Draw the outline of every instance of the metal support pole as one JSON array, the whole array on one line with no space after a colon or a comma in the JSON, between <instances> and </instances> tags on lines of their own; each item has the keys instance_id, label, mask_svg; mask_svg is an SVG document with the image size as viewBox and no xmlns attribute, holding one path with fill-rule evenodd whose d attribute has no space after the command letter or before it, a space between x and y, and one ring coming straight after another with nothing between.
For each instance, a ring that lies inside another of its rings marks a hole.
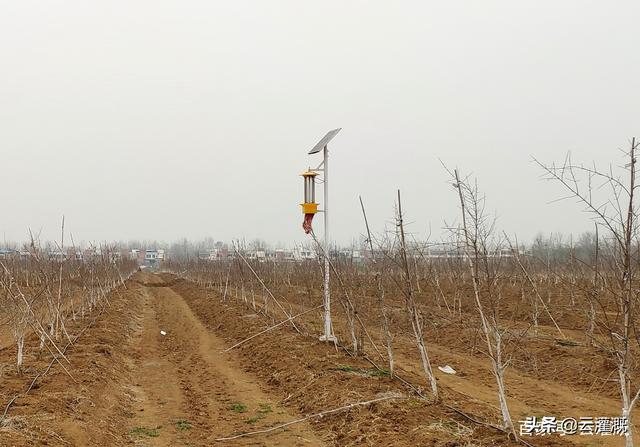
<instances>
[{"instance_id":1,"label":"metal support pole","mask_svg":"<svg viewBox=\"0 0 640 447\"><path fill-rule=\"evenodd\" d=\"M328 204L329 200L328 177L328 160L329 156L328 143L340 132L341 128L336 128L326 133L325 136L307 153L310 155L323 151L323 162L315 171L322 171L324 175L324 206L322 211L324 212L324 239L322 243L322 249L324 257L323 298L323 304L324 308L323 317L323 333L319 339L323 341L331 341L335 342L337 340L332 330L330 294L330 274L331 266L329 257L330 255L330 238L329 227Z\"/></svg>"},{"instance_id":2,"label":"metal support pole","mask_svg":"<svg viewBox=\"0 0 640 447\"><path fill-rule=\"evenodd\" d=\"M328 146L325 145L323 150L324 160L323 164L324 184L324 248L324 271L323 292L324 314L324 333L319 339L323 341L337 341L336 337L332 334L330 287L330 265L329 256L330 246L328 212L328 161L329 155Z\"/></svg>"}]
</instances>

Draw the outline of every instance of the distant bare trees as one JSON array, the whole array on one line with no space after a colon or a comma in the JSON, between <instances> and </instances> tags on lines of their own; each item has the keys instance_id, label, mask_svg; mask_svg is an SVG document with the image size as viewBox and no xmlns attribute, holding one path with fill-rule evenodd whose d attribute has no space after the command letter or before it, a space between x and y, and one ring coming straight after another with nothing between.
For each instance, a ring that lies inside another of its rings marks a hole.
<instances>
[{"instance_id":1,"label":"distant bare trees","mask_svg":"<svg viewBox=\"0 0 640 447\"><path fill-rule=\"evenodd\" d=\"M39 350L48 352L55 358L64 358L60 345L65 341L70 342L71 338L66 323L89 314L104 297L115 287L121 284L136 268L135 263L127 260L122 260L106 247L96 256L84 260L68 257L59 249L53 256L42 250L38 241L34 238L21 254L17 253L0 260L0 297L3 302L3 315L11 326L16 345L16 367L20 375L25 369L25 352L27 339L30 334L34 333L39 341Z\"/></svg>"}]
</instances>

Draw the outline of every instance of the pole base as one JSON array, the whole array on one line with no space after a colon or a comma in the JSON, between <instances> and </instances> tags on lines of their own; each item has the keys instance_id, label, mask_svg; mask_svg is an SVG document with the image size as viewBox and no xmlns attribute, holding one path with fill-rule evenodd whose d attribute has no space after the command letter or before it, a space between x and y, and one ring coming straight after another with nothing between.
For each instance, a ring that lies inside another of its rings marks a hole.
<instances>
[{"instance_id":1,"label":"pole base","mask_svg":"<svg viewBox=\"0 0 640 447\"><path fill-rule=\"evenodd\" d=\"M320 341L334 342L333 343L337 342L337 337L334 335L328 335L330 336L325 335L321 335L319 338Z\"/></svg>"}]
</instances>

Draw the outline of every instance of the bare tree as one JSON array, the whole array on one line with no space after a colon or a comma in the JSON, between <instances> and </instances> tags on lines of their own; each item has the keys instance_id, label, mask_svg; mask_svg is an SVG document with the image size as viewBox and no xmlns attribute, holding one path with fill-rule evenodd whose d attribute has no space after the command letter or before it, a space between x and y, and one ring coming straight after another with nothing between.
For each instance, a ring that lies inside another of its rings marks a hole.
<instances>
[{"instance_id":1,"label":"bare tree","mask_svg":"<svg viewBox=\"0 0 640 447\"><path fill-rule=\"evenodd\" d=\"M401 289L404 295L406 306L410 319L415 339L419 352L423 369L430 384L433 397L437 400L439 399L437 382L433 372L426 346L424 342L422 318L415 299L415 294L411 277L411 271L408 259L400 192L398 189L397 196L397 209L396 224L399 243L399 251L401 264L403 275L403 286Z\"/></svg>"},{"instance_id":2,"label":"bare tree","mask_svg":"<svg viewBox=\"0 0 640 447\"><path fill-rule=\"evenodd\" d=\"M367 241L371 255L371 262L376 268L376 281L378 297L378 303L380 307L380 311L382 316L382 325L387 351L387 357L390 376L393 377L394 373L393 337L390 328L390 316L385 301L385 290L383 281L384 273L384 267L381 261L380 262L376 260L375 252L371 232L369 226L364 204L361 197L359 197L366 229L367 233Z\"/></svg>"},{"instance_id":3,"label":"bare tree","mask_svg":"<svg viewBox=\"0 0 640 447\"><path fill-rule=\"evenodd\" d=\"M631 413L640 396L640 387L633 385L633 377L638 373L638 365L632 350L632 344L640 344L635 319L638 302L638 291L636 277L638 265L638 252L633 250L638 238L638 210L635 201L637 165L636 152L640 144L633 138L628 151L623 151L629 163L620 168L625 175L615 174L613 168L606 171L573 163L568 155L561 166L547 165L533 159L543 170L547 178L561 184L570 194L567 198L575 198L593 218L599 226L606 230L612 242L609 255L609 269L598 268L598 261L594 266L594 286L597 287L598 277L605 286L605 294L592 295L593 300L598 302L601 308L597 318L597 325L604 332L604 337L592 336L593 343L604 349L608 356L616 362L622 406L622 417L629 419L629 431L626 436L626 447L633 447L633 437L631 427ZM604 197L599 196L603 186L610 192ZM608 274L613 276L612 281L607 278Z\"/></svg>"},{"instance_id":4,"label":"bare tree","mask_svg":"<svg viewBox=\"0 0 640 447\"><path fill-rule=\"evenodd\" d=\"M499 245L490 246L494 228L494 223L488 219L484 211L484 200L480 195L476 184L471 185L465 180L461 180L456 169L451 175L454 181L453 185L458 193L462 216L462 230L464 237L463 251L471 276L476 307L480 318L482 332L484 336L487 348L486 353L490 360L493 374L497 382L499 404L502 416L504 428L509 431L517 438L517 434L513 425L507 403L504 376L505 371L509 363L504 354L504 339L506 330L500 325L501 295L498 280L498 273L499 267L490 256L490 250L496 252Z\"/></svg>"}]
</instances>

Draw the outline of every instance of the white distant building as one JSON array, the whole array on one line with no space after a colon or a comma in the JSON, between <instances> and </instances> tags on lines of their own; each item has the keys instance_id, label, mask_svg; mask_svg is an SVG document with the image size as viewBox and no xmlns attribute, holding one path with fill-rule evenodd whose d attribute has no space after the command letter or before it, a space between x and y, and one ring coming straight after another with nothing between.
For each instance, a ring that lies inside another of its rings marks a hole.
<instances>
[{"instance_id":1,"label":"white distant building","mask_svg":"<svg viewBox=\"0 0 640 447\"><path fill-rule=\"evenodd\" d=\"M161 253L160 250L155 249L149 249L145 251L144 260L144 265L151 267L156 267L160 265L164 261L165 253L163 249Z\"/></svg>"},{"instance_id":2,"label":"white distant building","mask_svg":"<svg viewBox=\"0 0 640 447\"><path fill-rule=\"evenodd\" d=\"M248 256L247 254L248 259L253 260L260 262L265 262L267 257L266 252L265 250L256 250L248 253Z\"/></svg>"},{"instance_id":3,"label":"white distant building","mask_svg":"<svg viewBox=\"0 0 640 447\"><path fill-rule=\"evenodd\" d=\"M349 249L342 249L344 250L340 250L339 254L340 258L346 259L355 262L359 262L364 258L359 250Z\"/></svg>"},{"instance_id":4,"label":"white distant building","mask_svg":"<svg viewBox=\"0 0 640 447\"><path fill-rule=\"evenodd\" d=\"M216 249L207 249L209 250L204 250L199 252L198 255L198 259L205 261L214 261L218 259L218 250Z\"/></svg>"},{"instance_id":5,"label":"white distant building","mask_svg":"<svg viewBox=\"0 0 640 447\"><path fill-rule=\"evenodd\" d=\"M306 248L297 248L293 250L293 259L297 261L312 260L316 260L317 256L316 252L313 250Z\"/></svg>"},{"instance_id":6,"label":"white distant building","mask_svg":"<svg viewBox=\"0 0 640 447\"><path fill-rule=\"evenodd\" d=\"M131 249L129 253L129 259L132 260L136 260L139 258L141 250L137 249Z\"/></svg>"}]
</instances>

